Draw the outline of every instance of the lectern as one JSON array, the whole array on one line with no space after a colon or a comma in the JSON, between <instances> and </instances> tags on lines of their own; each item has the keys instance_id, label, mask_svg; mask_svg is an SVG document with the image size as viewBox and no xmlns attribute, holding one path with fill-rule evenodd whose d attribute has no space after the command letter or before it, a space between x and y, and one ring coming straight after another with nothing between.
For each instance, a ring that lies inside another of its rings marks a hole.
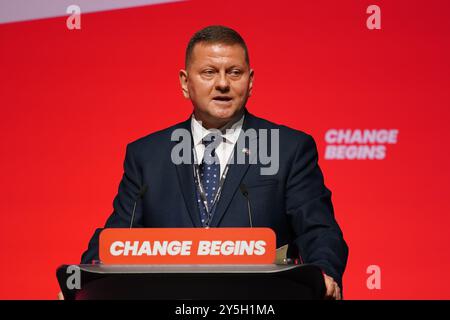
<instances>
[{"instance_id":1,"label":"lectern","mask_svg":"<svg viewBox=\"0 0 450 320\"><path fill-rule=\"evenodd\" d=\"M98 265L79 265L75 268L80 276L80 288L69 289L67 284L73 274L73 267L68 270L69 265L62 265L57 270L57 279L66 300L103 299L138 299L161 300L272 300L290 300L323 299L325 292L325 286L322 271L315 265L285 265L269 264L247 265Z\"/></svg>"}]
</instances>

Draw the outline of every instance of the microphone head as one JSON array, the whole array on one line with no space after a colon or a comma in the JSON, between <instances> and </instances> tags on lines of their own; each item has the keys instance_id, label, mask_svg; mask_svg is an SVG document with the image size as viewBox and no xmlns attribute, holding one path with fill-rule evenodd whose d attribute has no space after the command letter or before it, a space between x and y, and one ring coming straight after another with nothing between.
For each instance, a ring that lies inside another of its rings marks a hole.
<instances>
[{"instance_id":1,"label":"microphone head","mask_svg":"<svg viewBox=\"0 0 450 320\"><path fill-rule=\"evenodd\" d=\"M148 184L147 186L146 184L142 186L138 196L138 198L142 198L146 192L148 188Z\"/></svg>"},{"instance_id":2,"label":"microphone head","mask_svg":"<svg viewBox=\"0 0 450 320\"><path fill-rule=\"evenodd\" d=\"M244 196L245 197L249 196L248 195L248 191L245 184L242 183L240 186L240 190L241 192Z\"/></svg>"}]
</instances>

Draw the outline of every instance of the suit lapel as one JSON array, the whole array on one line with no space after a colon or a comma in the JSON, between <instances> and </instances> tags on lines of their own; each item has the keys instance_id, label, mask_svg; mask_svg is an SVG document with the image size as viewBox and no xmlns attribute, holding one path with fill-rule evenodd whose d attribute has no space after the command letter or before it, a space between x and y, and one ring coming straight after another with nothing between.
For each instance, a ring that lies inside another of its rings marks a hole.
<instances>
[{"instance_id":1,"label":"suit lapel","mask_svg":"<svg viewBox=\"0 0 450 320\"><path fill-rule=\"evenodd\" d=\"M223 186L222 192L211 222L211 227L217 227L224 215L235 193L239 188L241 181L248 169L250 164L249 157L253 158L257 156L257 150L250 152L250 156L246 155L246 159L245 164L236 164L236 155L243 150L237 150L237 146L243 146L244 132L251 128L256 130L256 134L258 135L258 129L255 117L250 114L246 111L242 130L237 142L234 147L234 164L230 164L228 173Z\"/></svg>"},{"instance_id":2,"label":"suit lapel","mask_svg":"<svg viewBox=\"0 0 450 320\"><path fill-rule=\"evenodd\" d=\"M175 165L177 172L180 188L188 211L192 221L194 227L201 227L202 225L200 219L198 208L196 200L196 193L194 180L193 173L193 168L192 164L178 164L180 165ZM192 151L193 143L191 129L191 117L183 123L181 123L180 127L189 131L191 138L191 148L190 152L192 161L193 161L193 155ZM173 141L174 146L178 141Z\"/></svg>"}]
</instances>

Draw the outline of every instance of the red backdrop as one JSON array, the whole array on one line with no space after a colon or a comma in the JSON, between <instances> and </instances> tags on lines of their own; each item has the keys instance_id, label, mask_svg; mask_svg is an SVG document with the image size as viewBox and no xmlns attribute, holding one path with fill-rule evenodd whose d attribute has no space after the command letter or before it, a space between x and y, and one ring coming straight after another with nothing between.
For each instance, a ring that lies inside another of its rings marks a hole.
<instances>
[{"instance_id":1,"label":"red backdrop","mask_svg":"<svg viewBox=\"0 0 450 320\"><path fill-rule=\"evenodd\" d=\"M248 103L249 110L256 115L308 132L316 138L327 186L332 190L336 214L350 248L349 262L344 279L346 299L389 299L450 298L450 283L447 272L450 268L449 195L447 185L450 179L448 143L450 68L450 3L446 1L288 1L196 0L81 15L81 30L67 30L66 17L0 24L1 171L0 200L1 230L0 299L54 299L59 291L54 271L61 263L78 263L95 228L102 225L112 211L112 201L122 174L122 163L126 144L144 135L186 119L192 107L182 96L177 73L183 65L185 47L192 33L209 24L225 24L238 30L247 41L255 74L254 92ZM332 129L398 129L398 142L388 146L384 160L327 160L324 156L326 146L325 133ZM366 8L375 3L381 8L381 30L368 30ZM381 267L381 289L369 290L366 270L371 264Z\"/></svg>"}]
</instances>

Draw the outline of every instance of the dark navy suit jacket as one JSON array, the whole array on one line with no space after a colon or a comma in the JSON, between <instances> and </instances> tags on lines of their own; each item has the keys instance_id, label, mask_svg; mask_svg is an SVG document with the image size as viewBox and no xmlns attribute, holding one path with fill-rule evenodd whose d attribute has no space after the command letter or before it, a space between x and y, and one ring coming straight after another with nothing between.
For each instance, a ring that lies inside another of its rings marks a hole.
<instances>
[{"instance_id":1,"label":"dark navy suit jacket","mask_svg":"<svg viewBox=\"0 0 450 320\"><path fill-rule=\"evenodd\" d=\"M347 262L348 250L341 231L335 219L331 199L331 192L325 187L322 173L318 165L318 156L316 146L312 137L302 132L255 117L246 111L242 130L253 128L257 133L261 129L278 129L280 145L279 150L279 171L273 175L261 175L260 170L263 164L231 164L223 187L221 196L211 222L211 227L249 227L249 220L247 202L239 188L242 183L246 185L251 203L253 227L270 227L275 231L277 238L277 247L290 244L290 255L298 255L303 262L318 265L327 274L332 277L342 286L342 276ZM132 208L142 186L147 185L148 189L138 203L133 226L165 228L202 227L196 197L192 165L188 164L174 164L171 160L171 152L177 141L170 141L173 130L181 128L191 132L190 119L176 125L149 135L129 144L127 148L124 164L124 174L119 186L118 193L113 202L114 211L105 223L105 228L126 228L130 226ZM98 237L101 229L97 229L90 242L87 250L82 257L82 263L89 263L93 260L98 260Z\"/></svg>"}]
</instances>

